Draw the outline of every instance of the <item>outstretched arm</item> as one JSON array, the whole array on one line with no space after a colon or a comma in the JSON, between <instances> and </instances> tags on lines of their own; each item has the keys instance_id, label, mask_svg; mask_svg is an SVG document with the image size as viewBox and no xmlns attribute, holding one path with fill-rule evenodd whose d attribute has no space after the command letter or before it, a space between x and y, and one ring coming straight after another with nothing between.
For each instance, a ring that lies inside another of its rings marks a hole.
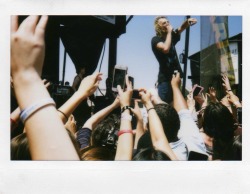
<instances>
[{"instance_id":1,"label":"outstretched arm","mask_svg":"<svg viewBox=\"0 0 250 194\"><path fill-rule=\"evenodd\" d=\"M65 117L69 117L78 105L85 99L89 96L93 94L96 90L98 86L101 79L101 73L98 73L96 72L82 80L78 90L73 94L71 98L66 101L58 110L60 117L65 124L67 122L67 118Z\"/></svg>"},{"instance_id":2,"label":"outstretched arm","mask_svg":"<svg viewBox=\"0 0 250 194\"><path fill-rule=\"evenodd\" d=\"M134 149L136 149L138 144L138 141L140 138L144 133L143 118L142 114L137 101L135 101L135 105L134 109L131 109L134 114L136 117L137 121L136 130L134 144Z\"/></svg>"},{"instance_id":3,"label":"outstretched arm","mask_svg":"<svg viewBox=\"0 0 250 194\"><path fill-rule=\"evenodd\" d=\"M133 145L133 135L131 121L132 120L127 117L130 117L130 111L129 109L125 109L122 114L120 129L118 133L118 143L116 153L115 160L130 160L132 159ZM119 85L118 87L118 91L120 100L120 105L122 110L125 106L130 106L130 103L132 95L133 90L132 87L132 83L128 80L128 76L126 76L126 81L127 89L124 93Z\"/></svg>"},{"instance_id":4,"label":"outstretched arm","mask_svg":"<svg viewBox=\"0 0 250 194\"><path fill-rule=\"evenodd\" d=\"M188 19L182 23L182 24L177 30L179 34L183 32L184 30L190 26L191 26L197 23L197 20L194 18L190 18Z\"/></svg>"},{"instance_id":5,"label":"outstretched arm","mask_svg":"<svg viewBox=\"0 0 250 194\"><path fill-rule=\"evenodd\" d=\"M174 74L173 74L171 82L171 84L173 91L173 106L176 110L178 112L183 109L188 109L187 103L182 94L179 87L180 87L181 80L179 71L176 75Z\"/></svg>"},{"instance_id":6,"label":"outstretched arm","mask_svg":"<svg viewBox=\"0 0 250 194\"><path fill-rule=\"evenodd\" d=\"M172 160L177 160L177 158L171 148L168 141L166 136L164 132L162 124L158 116L150 99L151 97L150 92L142 89L141 91L140 89L140 94L142 98L142 102L143 102L148 111L149 123L149 128L151 136L152 143L154 147L155 150L159 150L163 152Z\"/></svg>"},{"instance_id":7,"label":"outstretched arm","mask_svg":"<svg viewBox=\"0 0 250 194\"><path fill-rule=\"evenodd\" d=\"M110 105L108 106L96 113L87 120L83 126L83 128L88 128L92 130L93 129L97 126L100 121L101 121L115 109L119 107L120 104L119 101L118 97L117 97L114 102Z\"/></svg>"},{"instance_id":8,"label":"outstretched arm","mask_svg":"<svg viewBox=\"0 0 250 194\"><path fill-rule=\"evenodd\" d=\"M13 78L14 88L18 103L21 110L30 110L40 103L43 99L45 101L51 98L45 87L40 77L42 71L45 49L44 37L48 16L42 16L39 20L39 16L28 16L18 28L18 17L13 15L11 22L11 71ZM78 155L60 119L54 106L48 104L47 106L43 106L27 118L24 122L30 149L32 160L79 160Z\"/></svg>"}]
</instances>

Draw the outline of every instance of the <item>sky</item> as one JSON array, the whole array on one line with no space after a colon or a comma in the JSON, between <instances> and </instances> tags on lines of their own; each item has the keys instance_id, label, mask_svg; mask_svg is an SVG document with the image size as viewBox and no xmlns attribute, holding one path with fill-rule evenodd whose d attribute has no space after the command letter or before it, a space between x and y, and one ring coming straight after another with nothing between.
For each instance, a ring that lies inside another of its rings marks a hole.
<instances>
[{"instance_id":1,"label":"sky","mask_svg":"<svg viewBox=\"0 0 250 194\"><path fill-rule=\"evenodd\" d=\"M152 88L156 82L159 68L158 63L151 49L151 38L155 36L155 32L153 23L156 16L150 15L135 15L126 27L126 32L119 37L117 41L117 64L129 67L128 68L128 74L134 78L134 88ZM189 51L188 56L200 51L200 16L190 16L197 19L197 24L190 27ZM230 37L242 32L242 16L228 16L229 37ZM101 65L101 71L103 74L103 80L100 84L100 89L105 89L105 79L107 78L108 70L108 50L109 40L106 38L106 46L103 61ZM74 66L69 56L67 56L66 70L65 81L69 81L71 85L76 74ZM167 16L174 29L178 28L185 20L186 16L177 16ZM183 31L181 35L181 40L177 43L176 48L178 55L182 53L185 47L185 31ZM63 56L64 50L63 46L61 43L60 52L60 81L62 78ZM189 91L192 88L191 81L187 78L186 87ZM188 59L187 76L190 76L190 68L189 61ZM100 61L96 70L97 72L100 67ZM100 95L97 92L96 95ZM181 66L183 68L182 63Z\"/></svg>"}]
</instances>

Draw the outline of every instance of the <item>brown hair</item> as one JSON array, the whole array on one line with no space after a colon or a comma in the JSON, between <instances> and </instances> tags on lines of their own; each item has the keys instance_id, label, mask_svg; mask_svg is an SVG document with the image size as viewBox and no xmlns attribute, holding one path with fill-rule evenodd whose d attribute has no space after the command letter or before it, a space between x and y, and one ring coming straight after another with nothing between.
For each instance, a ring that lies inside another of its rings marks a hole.
<instances>
[{"instance_id":1,"label":"brown hair","mask_svg":"<svg viewBox=\"0 0 250 194\"><path fill-rule=\"evenodd\" d=\"M105 147L99 146L98 147L94 146L90 146L90 147L85 148L81 150L81 160L90 161L110 161L114 160L115 156L115 151L116 150Z\"/></svg>"}]
</instances>

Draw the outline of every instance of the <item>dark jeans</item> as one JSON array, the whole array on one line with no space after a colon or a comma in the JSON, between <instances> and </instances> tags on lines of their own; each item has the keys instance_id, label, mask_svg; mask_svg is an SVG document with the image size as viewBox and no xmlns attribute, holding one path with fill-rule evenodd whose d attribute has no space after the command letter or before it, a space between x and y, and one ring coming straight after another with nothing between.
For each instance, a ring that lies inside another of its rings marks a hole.
<instances>
[{"instance_id":1,"label":"dark jeans","mask_svg":"<svg viewBox=\"0 0 250 194\"><path fill-rule=\"evenodd\" d=\"M171 85L171 83L167 81L166 82L162 82L158 84L158 94L162 100L168 103L171 103L173 100L173 93Z\"/></svg>"}]
</instances>

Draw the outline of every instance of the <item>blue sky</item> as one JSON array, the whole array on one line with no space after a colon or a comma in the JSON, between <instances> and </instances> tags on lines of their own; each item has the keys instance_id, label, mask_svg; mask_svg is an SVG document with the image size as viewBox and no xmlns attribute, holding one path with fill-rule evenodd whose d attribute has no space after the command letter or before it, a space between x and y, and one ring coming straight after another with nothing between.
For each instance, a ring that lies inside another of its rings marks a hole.
<instances>
[{"instance_id":1,"label":"blue sky","mask_svg":"<svg viewBox=\"0 0 250 194\"><path fill-rule=\"evenodd\" d=\"M128 74L135 78L135 88L143 87L148 88L154 87L155 82L157 81L158 69L158 63L152 52L151 47L151 39L155 34L154 28L153 24L155 16L147 15L148 16L135 15L131 21L127 25L126 33L121 35L118 39L117 44L117 64L121 65L128 66ZM190 16L197 19L197 24L191 27L190 31L189 50L189 55L192 55L200 50L200 16ZM229 28L229 37L230 37L242 32L242 16L228 16ZM107 38L105 53L101 69L101 71L103 74L104 81L100 84L100 88L105 89L105 80L107 76L108 64L108 46L109 42ZM75 74L75 70L71 60L68 55L67 57L66 72L65 81L69 81L71 85L73 80ZM173 28L178 28L182 24L185 19L185 16L167 16ZM178 55L184 50L185 44L185 30L181 35L181 40L177 43L176 48ZM60 51L60 79L61 81L63 58L63 54L64 50L63 47ZM191 82L187 78L186 88L191 90ZM188 77L190 74L190 68L188 62L187 75ZM97 71L99 68L98 64Z\"/></svg>"}]
</instances>

